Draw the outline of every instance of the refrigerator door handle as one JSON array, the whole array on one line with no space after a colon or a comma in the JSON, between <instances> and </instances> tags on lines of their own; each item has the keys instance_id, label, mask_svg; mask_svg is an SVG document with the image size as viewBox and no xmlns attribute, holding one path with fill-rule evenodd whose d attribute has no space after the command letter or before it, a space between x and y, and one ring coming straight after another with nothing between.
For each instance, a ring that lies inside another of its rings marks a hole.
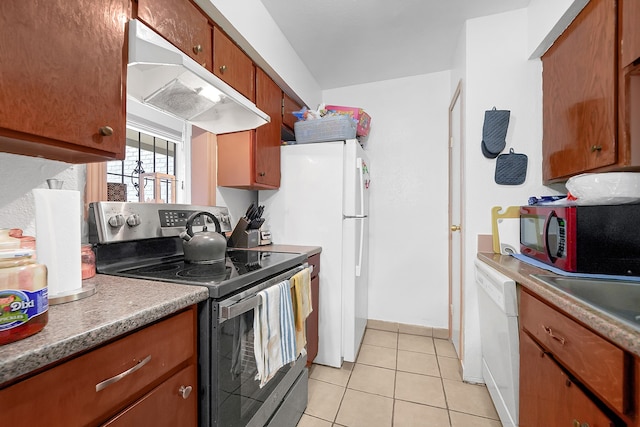
<instances>
[{"instance_id":1,"label":"refrigerator door handle","mask_svg":"<svg viewBox=\"0 0 640 427\"><path fill-rule=\"evenodd\" d=\"M355 266L355 271L356 277L360 277L361 275L362 262L364 246L364 228L365 222L363 218L359 218L357 219L361 219L360 224L360 234L359 245L358 260L356 265Z\"/></svg>"},{"instance_id":2,"label":"refrigerator door handle","mask_svg":"<svg viewBox=\"0 0 640 427\"><path fill-rule=\"evenodd\" d=\"M365 214L364 207L364 199L365 183L364 179L363 160L362 158L358 157L357 160L357 168L359 172L360 185L359 189L360 197L360 214L363 215Z\"/></svg>"}]
</instances>

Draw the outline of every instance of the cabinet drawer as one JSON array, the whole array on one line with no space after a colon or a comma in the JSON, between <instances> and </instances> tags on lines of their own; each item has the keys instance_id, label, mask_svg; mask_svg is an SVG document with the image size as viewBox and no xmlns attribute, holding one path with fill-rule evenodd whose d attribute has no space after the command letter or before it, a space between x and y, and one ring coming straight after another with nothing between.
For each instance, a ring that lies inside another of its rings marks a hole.
<instances>
[{"instance_id":1,"label":"cabinet drawer","mask_svg":"<svg viewBox=\"0 0 640 427\"><path fill-rule=\"evenodd\" d=\"M120 426L124 427L135 426L167 426L196 427L198 419L197 404L197 369L195 365L191 365L173 376L105 424L105 426L114 427Z\"/></svg>"},{"instance_id":2,"label":"cabinet drawer","mask_svg":"<svg viewBox=\"0 0 640 427\"><path fill-rule=\"evenodd\" d=\"M45 418L50 426L94 425L129 404L148 390L179 365L195 356L196 318L194 308L174 316L43 372L0 391L0 412L20 414L20 422L24 425L38 425ZM123 376L120 380L110 383L98 392L96 386L119 375Z\"/></svg>"},{"instance_id":3,"label":"cabinet drawer","mask_svg":"<svg viewBox=\"0 0 640 427\"><path fill-rule=\"evenodd\" d=\"M520 402L519 425L523 427L588 425L603 427L613 425L610 420L600 409L571 379L527 334L523 333L520 338L521 373L520 378Z\"/></svg>"},{"instance_id":4,"label":"cabinet drawer","mask_svg":"<svg viewBox=\"0 0 640 427\"><path fill-rule=\"evenodd\" d=\"M520 315L521 327L532 335L539 343L553 354L556 359L586 384L591 389L620 412L624 412L624 352L620 349L597 335L529 294L522 292L520 303Z\"/></svg>"}]
</instances>

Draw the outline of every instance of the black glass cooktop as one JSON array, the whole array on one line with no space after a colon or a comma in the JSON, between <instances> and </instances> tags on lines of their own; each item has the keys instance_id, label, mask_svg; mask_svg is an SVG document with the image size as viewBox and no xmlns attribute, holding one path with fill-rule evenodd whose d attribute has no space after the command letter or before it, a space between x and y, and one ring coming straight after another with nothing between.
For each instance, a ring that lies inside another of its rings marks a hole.
<instances>
[{"instance_id":1,"label":"black glass cooktop","mask_svg":"<svg viewBox=\"0 0 640 427\"><path fill-rule=\"evenodd\" d=\"M300 254L245 250L228 250L225 260L210 264L186 263L181 256L175 257L158 262L139 266L130 266L120 269L108 269L103 273L128 277L170 282L189 285L196 285L209 287L211 298L218 298L230 295L250 285L280 273L305 261L306 257Z\"/></svg>"}]
</instances>

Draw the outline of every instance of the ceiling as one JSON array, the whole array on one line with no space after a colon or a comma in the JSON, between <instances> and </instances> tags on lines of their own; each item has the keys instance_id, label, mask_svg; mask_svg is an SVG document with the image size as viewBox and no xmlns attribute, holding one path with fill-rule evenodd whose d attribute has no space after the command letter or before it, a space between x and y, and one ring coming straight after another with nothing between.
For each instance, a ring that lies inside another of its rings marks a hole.
<instances>
[{"instance_id":1,"label":"ceiling","mask_svg":"<svg viewBox=\"0 0 640 427\"><path fill-rule=\"evenodd\" d=\"M320 1L300 0L261 0L264 5L322 89L327 89L429 73L451 69L454 51L465 20L527 7L530 0L327 0Z\"/></svg>"}]
</instances>

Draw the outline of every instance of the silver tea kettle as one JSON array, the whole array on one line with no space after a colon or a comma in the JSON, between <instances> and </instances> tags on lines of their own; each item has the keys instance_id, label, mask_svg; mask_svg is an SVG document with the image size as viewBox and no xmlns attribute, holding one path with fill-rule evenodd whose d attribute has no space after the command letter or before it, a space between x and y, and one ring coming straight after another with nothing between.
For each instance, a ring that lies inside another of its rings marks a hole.
<instances>
[{"instance_id":1,"label":"silver tea kettle","mask_svg":"<svg viewBox=\"0 0 640 427\"><path fill-rule=\"evenodd\" d=\"M187 219L186 226L186 230L179 234L183 241L184 261L188 263L211 264L225 260L227 243L226 239L221 233L221 228L219 222L215 216L208 212L201 211L194 213ZM201 216L209 217L213 222L215 226L215 231L207 231L206 221L203 217L203 227L202 231L194 233L192 227L194 220Z\"/></svg>"}]
</instances>

